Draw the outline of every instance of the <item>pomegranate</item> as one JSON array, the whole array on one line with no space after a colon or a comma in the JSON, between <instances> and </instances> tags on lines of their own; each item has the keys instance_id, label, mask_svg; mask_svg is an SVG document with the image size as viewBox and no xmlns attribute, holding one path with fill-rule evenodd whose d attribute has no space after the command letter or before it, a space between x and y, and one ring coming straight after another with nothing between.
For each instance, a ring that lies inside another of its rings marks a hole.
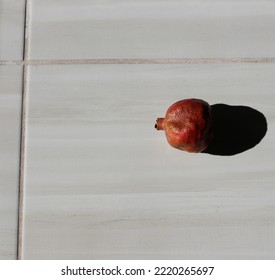
<instances>
[{"instance_id":1,"label":"pomegranate","mask_svg":"<svg viewBox=\"0 0 275 280\"><path fill-rule=\"evenodd\" d=\"M207 148L212 138L212 121L211 108L207 102L203 100L199 99L192 98L178 101L169 107L166 113L165 118L158 118L156 121L155 128L158 130L164 130L166 135L167 140L170 145L175 148L189 152L197 153L201 152Z\"/></svg>"}]
</instances>

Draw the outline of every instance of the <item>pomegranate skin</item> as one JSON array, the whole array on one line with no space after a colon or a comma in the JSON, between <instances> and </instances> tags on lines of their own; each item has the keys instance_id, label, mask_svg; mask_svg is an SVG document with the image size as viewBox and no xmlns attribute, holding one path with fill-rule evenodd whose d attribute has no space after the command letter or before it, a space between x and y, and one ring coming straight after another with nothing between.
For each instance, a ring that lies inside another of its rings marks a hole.
<instances>
[{"instance_id":1,"label":"pomegranate skin","mask_svg":"<svg viewBox=\"0 0 275 280\"><path fill-rule=\"evenodd\" d=\"M212 137L212 119L211 108L207 102L203 100L199 99L192 98L178 101L169 107L166 113L165 118L158 118L154 127L158 130L164 130L165 132L168 143L174 148L193 153L197 153L201 152L206 149L211 141Z\"/></svg>"}]
</instances>

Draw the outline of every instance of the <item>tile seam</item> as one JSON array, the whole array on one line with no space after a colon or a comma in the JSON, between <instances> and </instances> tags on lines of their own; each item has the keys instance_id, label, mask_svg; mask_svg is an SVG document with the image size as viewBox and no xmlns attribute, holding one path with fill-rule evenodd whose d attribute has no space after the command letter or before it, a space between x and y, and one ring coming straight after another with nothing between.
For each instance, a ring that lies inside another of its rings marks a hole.
<instances>
[{"instance_id":1,"label":"tile seam","mask_svg":"<svg viewBox=\"0 0 275 280\"><path fill-rule=\"evenodd\" d=\"M0 60L0 65L3 66L8 65L6 66L13 65L24 65L24 62L21 60Z\"/></svg>"},{"instance_id":2,"label":"tile seam","mask_svg":"<svg viewBox=\"0 0 275 280\"><path fill-rule=\"evenodd\" d=\"M14 61L16 65L23 65L22 91L21 112L21 128L20 151L20 157L19 180L19 188L18 211L18 223L17 246L17 259L19 260L23 259L23 231L24 209L24 190L25 168L25 162L26 140L26 108L27 104L28 82L28 64L25 63L29 56L29 14L30 16L29 9L29 0L25 0L25 15L24 32L23 55L23 61Z\"/></svg>"},{"instance_id":3,"label":"tile seam","mask_svg":"<svg viewBox=\"0 0 275 280\"><path fill-rule=\"evenodd\" d=\"M224 64L259 63L275 63L275 57L265 57L263 58L251 57L249 58L148 58L140 59L142 58L126 59L128 58L118 59L114 58L108 59L44 59L46 60L41 59L27 60L29 59L19 60L10 60L0 61L0 65L21 65L25 66L32 65L67 65L90 64ZM25 50L29 51L28 43Z\"/></svg>"}]
</instances>

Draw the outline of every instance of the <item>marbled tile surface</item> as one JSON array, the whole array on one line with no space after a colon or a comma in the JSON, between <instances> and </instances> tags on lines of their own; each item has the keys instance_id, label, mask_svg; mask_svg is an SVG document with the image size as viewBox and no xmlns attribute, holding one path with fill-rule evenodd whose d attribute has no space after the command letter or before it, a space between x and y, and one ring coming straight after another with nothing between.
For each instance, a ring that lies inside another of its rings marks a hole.
<instances>
[{"instance_id":1,"label":"marbled tile surface","mask_svg":"<svg viewBox=\"0 0 275 280\"><path fill-rule=\"evenodd\" d=\"M0 60L18 60L22 59L23 49L24 27L25 5L25 0L0 0Z\"/></svg>"},{"instance_id":2,"label":"marbled tile surface","mask_svg":"<svg viewBox=\"0 0 275 280\"><path fill-rule=\"evenodd\" d=\"M30 77L27 116L27 134L23 258L28 259L274 259L275 255L275 133L275 94L275 64L218 64L214 65L100 65L30 66ZM190 154L173 149L167 144L163 133L154 129L155 119L164 115L167 107L176 100L195 96L207 100L210 104L219 103L249 106L262 112L268 121L268 133L256 147L243 153L227 157L204 154ZM44 24L45 17L51 9L51 1L37 1L33 8L47 7L43 18L38 11L34 24L41 17L41 27L50 27ZM57 0L59 4L52 18L57 19L66 2ZM54 43L44 56L59 55ZM73 8L72 4L66 7L63 17ZM65 56L75 53L65 50ZM84 12L84 6L75 6ZM63 29L70 23L64 22Z\"/></svg>"},{"instance_id":3,"label":"marbled tile surface","mask_svg":"<svg viewBox=\"0 0 275 280\"><path fill-rule=\"evenodd\" d=\"M0 259L15 259L17 250L17 231L18 195L19 173L20 132L20 129L22 81L22 66L0 66L0 128L1 132L0 143L0 221Z\"/></svg>"},{"instance_id":4,"label":"marbled tile surface","mask_svg":"<svg viewBox=\"0 0 275 280\"><path fill-rule=\"evenodd\" d=\"M31 0L31 51L30 55L32 59L54 59L113 58L164 58L247 57L275 57L275 27L274 23L275 11L275 1L224 0L223 1L209 0L184 1L178 0L167 1L159 0L119 0L115 1L109 0L83 0L79 1L71 0Z\"/></svg>"}]
</instances>

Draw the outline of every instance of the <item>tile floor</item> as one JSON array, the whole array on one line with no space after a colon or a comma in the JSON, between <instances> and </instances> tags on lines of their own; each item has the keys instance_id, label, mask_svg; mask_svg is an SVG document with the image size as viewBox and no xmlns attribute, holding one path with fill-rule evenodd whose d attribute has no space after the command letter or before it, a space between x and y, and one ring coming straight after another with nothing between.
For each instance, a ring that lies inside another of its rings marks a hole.
<instances>
[{"instance_id":1,"label":"tile floor","mask_svg":"<svg viewBox=\"0 0 275 280\"><path fill-rule=\"evenodd\" d=\"M23 56L24 34L25 8L25 0L0 0L0 110L0 127L1 131L0 142L0 228L0 259L16 259L18 252L17 248L18 214L19 185L20 151L21 125L21 114L23 70L23 66L15 64L22 62Z\"/></svg>"},{"instance_id":2,"label":"tile floor","mask_svg":"<svg viewBox=\"0 0 275 280\"><path fill-rule=\"evenodd\" d=\"M0 139L1 164L0 191L0 259L275 259L275 133L275 79L275 1L226 1L204 0L189 1L79 0L35 0L17 1L0 0L0 124L2 135ZM163 116L169 105L178 100L189 97L203 98L211 104L220 103L249 106L263 113L268 121L268 131L260 143L252 149L233 156L216 156L209 154L191 154L178 151L167 145L163 133L154 130L155 118Z\"/></svg>"}]
</instances>

